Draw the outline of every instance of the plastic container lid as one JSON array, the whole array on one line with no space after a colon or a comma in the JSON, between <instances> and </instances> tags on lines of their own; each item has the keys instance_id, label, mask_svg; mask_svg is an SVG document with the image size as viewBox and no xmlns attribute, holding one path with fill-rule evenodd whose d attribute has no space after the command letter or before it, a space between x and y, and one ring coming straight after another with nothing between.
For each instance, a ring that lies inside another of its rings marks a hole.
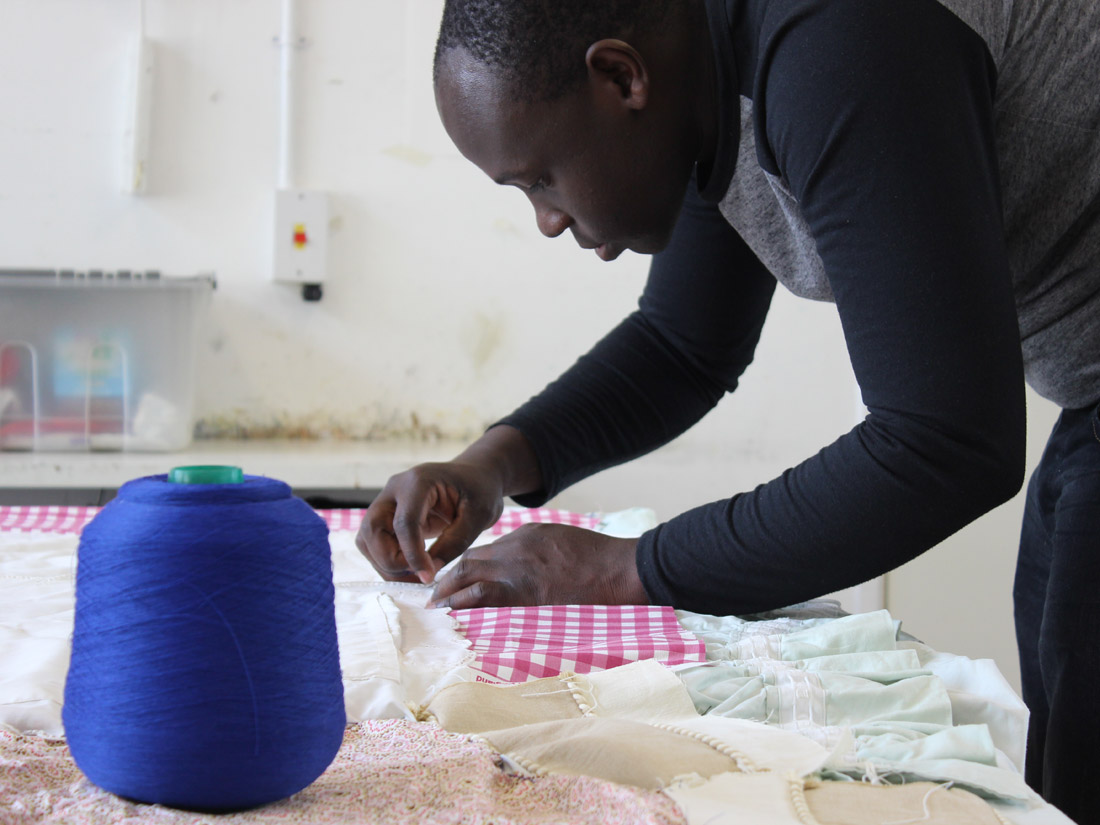
<instances>
[{"instance_id":1,"label":"plastic container lid","mask_svg":"<svg viewBox=\"0 0 1100 825\"><path fill-rule=\"evenodd\" d=\"M167 480L172 483L185 484L238 484L244 482L244 475L241 467L221 465L194 465L174 467L168 474Z\"/></svg>"}]
</instances>

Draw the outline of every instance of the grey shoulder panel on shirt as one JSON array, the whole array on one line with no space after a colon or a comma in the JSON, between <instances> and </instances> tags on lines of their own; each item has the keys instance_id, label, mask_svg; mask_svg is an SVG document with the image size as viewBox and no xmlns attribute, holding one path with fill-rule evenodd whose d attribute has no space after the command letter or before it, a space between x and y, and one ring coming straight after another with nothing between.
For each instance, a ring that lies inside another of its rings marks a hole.
<instances>
[{"instance_id":1,"label":"grey shoulder panel on shirt","mask_svg":"<svg viewBox=\"0 0 1100 825\"><path fill-rule=\"evenodd\" d=\"M1091 0L934 0L969 27L985 44L998 72L994 104L997 150L1001 172L1003 215L1028 382L1043 396L1066 408L1084 407L1100 398L1100 324L1092 320L1100 317L1100 97L1094 92L1100 77L1100 4ZM830 301L832 294L824 268L797 202L779 178L764 171L757 160L752 101L740 99L742 128L736 172L719 208L778 281L797 296Z\"/></svg>"},{"instance_id":2,"label":"grey shoulder panel on shirt","mask_svg":"<svg viewBox=\"0 0 1100 825\"><path fill-rule=\"evenodd\" d=\"M718 208L760 260L784 287L800 297L823 301L833 301L833 294L823 264L795 199L776 177L769 174L757 163L752 101L741 97L741 133L736 170L729 187Z\"/></svg>"}]
</instances>

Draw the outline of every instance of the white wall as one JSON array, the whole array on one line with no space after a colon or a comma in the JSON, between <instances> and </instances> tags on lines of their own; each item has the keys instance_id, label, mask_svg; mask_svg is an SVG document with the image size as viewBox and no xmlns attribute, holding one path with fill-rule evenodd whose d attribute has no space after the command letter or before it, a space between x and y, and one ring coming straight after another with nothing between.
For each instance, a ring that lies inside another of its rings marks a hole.
<instances>
[{"instance_id":1,"label":"white wall","mask_svg":"<svg viewBox=\"0 0 1100 825\"><path fill-rule=\"evenodd\" d=\"M542 239L522 194L494 186L453 150L436 120L429 67L441 0L300 0L303 36L295 185L331 193L330 278L320 304L304 304L295 289L268 281L277 139L278 0L145 0L145 33L156 52L147 194L120 193L128 44L140 29L140 0L0 0L0 266L158 269L175 275L213 270L218 276L210 333L200 344L199 431L208 436L261 435L470 437L542 386L635 305L648 261L632 254L606 265L565 239ZM645 460L583 482L554 503L584 511L650 505L662 518L767 480L849 428L856 416L855 392L834 309L779 294L758 353L739 391L691 433ZM993 655L1016 678L1008 595L1018 518L1011 506L890 578L890 602L911 631L942 647L976 656Z\"/></svg>"}]
</instances>

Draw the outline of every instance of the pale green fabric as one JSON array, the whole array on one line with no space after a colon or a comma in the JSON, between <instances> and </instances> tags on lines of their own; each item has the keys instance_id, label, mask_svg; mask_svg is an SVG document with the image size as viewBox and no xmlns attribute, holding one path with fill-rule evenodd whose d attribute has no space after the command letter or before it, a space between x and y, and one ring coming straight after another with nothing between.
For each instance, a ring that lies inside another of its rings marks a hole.
<instances>
[{"instance_id":1,"label":"pale green fabric","mask_svg":"<svg viewBox=\"0 0 1100 825\"><path fill-rule=\"evenodd\" d=\"M709 662L677 669L699 713L762 722L809 737L831 752L824 775L911 781L916 779L953 780L988 797L1009 800L1033 800L1034 796L1008 758L998 753L986 724L955 724L951 697L943 681L926 667L915 645L897 642L900 625L884 610L832 619L772 619L759 623L728 617L680 616L682 623L705 640Z\"/></svg>"}]
</instances>

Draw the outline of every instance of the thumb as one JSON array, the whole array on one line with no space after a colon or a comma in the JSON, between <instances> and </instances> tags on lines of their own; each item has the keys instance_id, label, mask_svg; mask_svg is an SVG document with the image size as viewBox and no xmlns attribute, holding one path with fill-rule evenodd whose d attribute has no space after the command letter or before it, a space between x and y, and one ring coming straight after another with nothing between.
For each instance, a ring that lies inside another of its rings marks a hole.
<instances>
[{"instance_id":1,"label":"thumb","mask_svg":"<svg viewBox=\"0 0 1100 825\"><path fill-rule=\"evenodd\" d=\"M444 565L465 552L478 537L485 528L480 524L479 520L472 518L469 512L465 508L460 511L459 516L450 523L438 537L432 545L429 552L433 559L439 560L439 567Z\"/></svg>"}]
</instances>

